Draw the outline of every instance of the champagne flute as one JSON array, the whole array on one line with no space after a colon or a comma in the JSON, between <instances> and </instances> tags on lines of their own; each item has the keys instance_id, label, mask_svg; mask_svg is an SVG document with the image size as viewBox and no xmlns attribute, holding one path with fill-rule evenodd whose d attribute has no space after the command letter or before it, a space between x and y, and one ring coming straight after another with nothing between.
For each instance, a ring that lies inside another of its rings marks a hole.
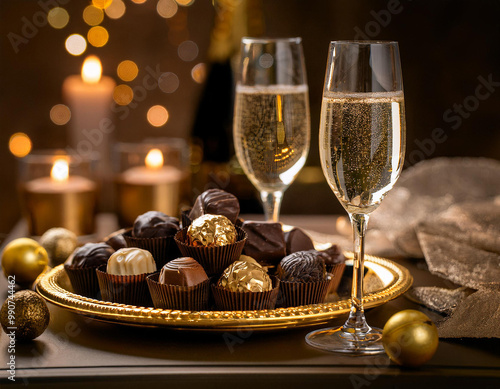
<instances>
[{"instance_id":1,"label":"champagne flute","mask_svg":"<svg viewBox=\"0 0 500 389\"><path fill-rule=\"evenodd\" d=\"M398 179L404 163L405 143L405 112L398 42L359 41L334 41L330 44L323 96L319 139L321 162L324 174L332 190L349 215L353 229L354 239L354 258L350 316L342 327L317 330L308 334L305 339L309 345L328 351L365 355L385 352L381 343L382 331L367 324L363 307L364 247L365 234L369 217Z\"/></svg>"},{"instance_id":2,"label":"champagne flute","mask_svg":"<svg viewBox=\"0 0 500 389\"><path fill-rule=\"evenodd\" d=\"M237 78L233 130L235 150L238 160L247 176L259 192L267 221L278 221L283 193L294 180L306 161L310 140L310 120L308 92L301 38L267 39L243 38L241 45L240 70Z\"/></svg>"}]
</instances>

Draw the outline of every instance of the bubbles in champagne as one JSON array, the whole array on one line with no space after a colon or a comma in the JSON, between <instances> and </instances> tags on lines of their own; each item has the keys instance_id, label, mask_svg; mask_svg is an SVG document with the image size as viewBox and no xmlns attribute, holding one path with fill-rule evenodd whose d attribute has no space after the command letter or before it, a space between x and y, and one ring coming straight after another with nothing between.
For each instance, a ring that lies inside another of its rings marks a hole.
<instances>
[{"instance_id":1,"label":"bubbles in champagne","mask_svg":"<svg viewBox=\"0 0 500 389\"><path fill-rule=\"evenodd\" d=\"M404 158L405 140L404 100L403 93L392 93L380 93L352 94L348 95L335 93L328 94L323 97L320 141L321 163L330 186L348 212L359 212L368 213L373 211L396 182L402 168Z\"/></svg>"},{"instance_id":2,"label":"bubbles in champagne","mask_svg":"<svg viewBox=\"0 0 500 389\"><path fill-rule=\"evenodd\" d=\"M310 139L310 123L308 103L308 90L306 85L283 87L237 87L234 123L234 140L237 156L245 172L255 186L262 190L274 191L284 189L293 181L305 162L308 151Z\"/></svg>"}]
</instances>

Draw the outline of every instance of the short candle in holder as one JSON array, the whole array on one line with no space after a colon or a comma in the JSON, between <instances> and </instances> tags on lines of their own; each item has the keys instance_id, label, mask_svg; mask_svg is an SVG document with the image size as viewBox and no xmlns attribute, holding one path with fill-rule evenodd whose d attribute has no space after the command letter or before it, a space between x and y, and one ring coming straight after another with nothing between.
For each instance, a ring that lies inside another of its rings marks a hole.
<instances>
[{"instance_id":1,"label":"short candle in holder","mask_svg":"<svg viewBox=\"0 0 500 389\"><path fill-rule=\"evenodd\" d=\"M137 216L151 210L159 211L175 217L179 214L179 204L184 193L184 189L188 184L188 173L175 166L164 164L164 156L162 151L157 148L151 148L144 160L144 165L136 166L130 168L122 172L118 177L116 181L117 187L117 200L118 212L121 224L127 226L131 226Z\"/></svg>"},{"instance_id":2,"label":"short candle in holder","mask_svg":"<svg viewBox=\"0 0 500 389\"><path fill-rule=\"evenodd\" d=\"M94 233L94 217L96 209L97 191L97 184L88 178L77 175L70 175L68 159L61 156L54 161L49 176L35 178L20 184L24 210L31 235L41 236L46 230L55 227L64 227L79 235L86 235Z\"/></svg>"}]
</instances>

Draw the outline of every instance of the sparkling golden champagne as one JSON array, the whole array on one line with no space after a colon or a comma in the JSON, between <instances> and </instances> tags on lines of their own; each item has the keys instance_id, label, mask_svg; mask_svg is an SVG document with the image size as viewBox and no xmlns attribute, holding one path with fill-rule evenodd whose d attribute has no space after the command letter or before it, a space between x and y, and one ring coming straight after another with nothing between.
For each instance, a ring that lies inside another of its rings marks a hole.
<instances>
[{"instance_id":1,"label":"sparkling golden champagne","mask_svg":"<svg viewBox=\"0 0 500 389\"><path fill-rule=\"evenodd\" d=\"M234 119L234 142L237 156L246 174L255 186L260 190L271 192L284 190L291 184L306 161L310 139L310 123L308 101L308 85L291 86L249 87L238 85L236 89L236 97Z\"/></svg>"},{"instance_id":2,"label":"sparkling golden champagne","mask_svg":"<svg viewBox=\"0 0 500 389\"><path fill-rule=\"evenodd\" d=\"M369 213L376 209L386 194L395 185L404 163L405 135L404 98L402 92L380 92L378 93L358 93L352 94L326 93L322 102L320 149L322 168L330 186L348 213Z\"/></svg>"}]
</instances>

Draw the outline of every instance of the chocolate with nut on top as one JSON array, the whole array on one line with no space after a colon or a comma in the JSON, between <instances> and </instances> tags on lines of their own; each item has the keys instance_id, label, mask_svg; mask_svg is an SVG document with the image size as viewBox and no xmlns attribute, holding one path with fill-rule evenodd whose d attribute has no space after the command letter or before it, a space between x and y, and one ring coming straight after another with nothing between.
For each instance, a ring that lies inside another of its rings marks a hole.
<instances>
[{"instance_id":1,"label":"chocolate with nut on top","mask_svg":"<svg viewBox=\"0 0 500 389\"><path fill-rule=\"evenodd\" d=\"M203 215L208 214L221 215L225 216L234 224L235 224L240 211L239 200L233 195L220 189L209 189L198 196L189 215L190 220L194 220Z\"/></svg>"},{"instance_id":2,"label":"chocolate with nut on top","mask_svg":"<svg viewBox=\"0 0 500 389\"><path fill-rule=\"evenodd\" d=\"M139 238L150 238L171 236L175 235L179 228L179 221L177 218L169 216L161 212L155 211L149 211L137 217L134 223L132 231L132 236Z\"/></svg>"},{"instance_id":3,"label":"chocolate with nut on top","mask_svg":"<svg viewBox=\"0 0 500 389\"><path fill-rule=\"evenodd\" d=\"M88 243L83 246L78 248L71 254L66 263L71 266L78 268L88 268L97 267L101 265L106 264L109 258L115 251L112 247L104 243Z\"/></svg>"},{"instance_id":4,"label":"chocolate with nut on top","mask_svg":"<svg viewBox=\"0 0 500 389\"><path fill-rule=\"evenodd\" d=\"M189 287L197 285L208 279L208 277L204 269L197 261L190 257L182 257L173 260L164 265L161 270L158 281L159 283L164 284Z\"/></svg>"},{"instance_id":5,"label":"chocolate with nut on top","mask_svg":"<svg viewBox=\"0 0 500 389\"><path fill-rule=\"evenodd\" d=\"M282 259L277 269L277 275L280 280L287 282L316 282L325 280L327 275L324 259L314 251L300 251L289 255Z\"/></svg>"},{"instance_id":6,"label":"chocolate with nut on top","mask_svg":"<svg viewBox=\"0 0 500 389\"><path fill-rule=\"evenodd\" d=\"M281 223L251 221L244 221L241 228L247 233L247 240L243 250L243 253L253 258L263 265L277 265L282 258L286 255L286 249L285 238Z\"/></svg>"}]
</instances>

